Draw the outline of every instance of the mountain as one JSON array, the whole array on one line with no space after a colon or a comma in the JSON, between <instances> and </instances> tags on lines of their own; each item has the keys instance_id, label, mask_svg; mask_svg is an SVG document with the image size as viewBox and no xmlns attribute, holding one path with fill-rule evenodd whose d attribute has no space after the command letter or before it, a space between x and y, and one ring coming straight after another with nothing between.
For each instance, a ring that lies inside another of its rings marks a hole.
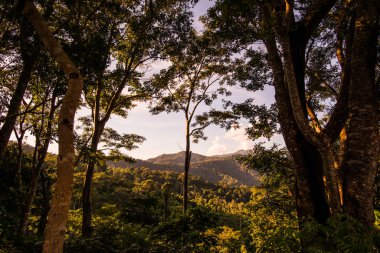
<instances>
[{"instance_id":1,"label":"mountain","mask_svg":"<svg viewBox=\"0 0 380 253\"><path fill-rule=\"evenodd\" d=\"M192 153L191 162L190 175L198 176L207 181L217 184L226 184L234 186L243 185L250 186L259 185L259 180L257 174L253 171L248 171L235 161L235 157L246 154L250 151L241 150L231 154L211 156L206 156L194 153ZM154 170L167 171L171 171L179 173L183 173L183 162L185 159L185 151L173 154L165 154L146 160L138 160L134 163L122 162L107 162L111 167L136 168L145 167Z\"/></svg>"},{"instance_id":2,"label":"mountain","mask_svg":"<svg viewBox=\"0 0 380 253\"><path fill-rule=\"evenodd\" d=\"M179 165L183 164L185 157L185 151L183 151L178 153L172 154L165 154L146 160L149 162L157 164ZM192 153L191 158L191 162L199 162L203 161L207 159L207 156L199 155L201 154Z\"/></svg>"},{"instance_id":3,"label":"mountain","mask_svg":"<svg viewBox=\"0 0 380 253\"><path fill-rule=\"evenodd\" d=\"M206 156L194 153L191 156L191 165L189 173L194 176L199 176L204 180L216 184L226 184L232 186L237 186L241 185L252 186L258 185L260 181L257 174L253 171L248 171L235 161L236 156L245 155L250 152L246 150L240 150L235 153L211 156ZM185 152L183 151L172 154L163 154L156 157L145 160L138 160L134 163L120 161L116 162L112 161L107 161L107 164L112 167L131 168L147 168L153 170L166 171L170 171L178 173L183 173L183 165L185 158ZM34 147L27 144L23 144L24 153L33 153ZM10 144L17 145L17 143L11 140ZM55 157L57 155L49 153L49 156ZM56 160L53 157L51 161Z\"/></svg>"}]
</instances>

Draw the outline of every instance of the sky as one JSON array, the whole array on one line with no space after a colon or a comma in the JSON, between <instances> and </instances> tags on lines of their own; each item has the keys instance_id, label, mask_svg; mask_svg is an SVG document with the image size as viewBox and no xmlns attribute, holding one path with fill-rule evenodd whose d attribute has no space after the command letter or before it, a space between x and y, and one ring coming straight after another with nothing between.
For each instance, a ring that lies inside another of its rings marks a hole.
<instances>
[{"instance_id":1,"label":"sky","mask_svg":"<svg viewBox=\"0 0 380 253\"><path fill-rule=\"evenodd\" d=\"M138 159L148 159L163 154L168 154L183 151L185 147L185 124L184 115L180 113L162 113L158 115L152 115L149 111L147 104L140 103L130 111L128 117L124 118L113 115L105 127L112 127L120 133L137 134L146 138L146 141L139 146L139 148L131 151L126 151L125 154ZM247 122L241 121L242 127L237 129L232 129L228 131L221 129L216 126L209 126L205 131L205 135L209 138L205 141L201 140L196 144L192 144L192 152L205 155L217 155L231 153L240 150L245 150L250 149L258 142L265 142L268 147L274 143L283 144L282 136L276 135L269 141L265 138L261 138L254 142L248 139L245 134L244 126L247 126ZM243 101L248 98L254 98L255 103L260 105L263 104L269 105L273 103L274 99L274 92L272 88L268 87L261 91L253 93L237 87L233 87L231 98L235 101ZM213 3L207 0L200 0L194 9L194 25L197 30L202 31L202 24L198 21L199 16L205 14L207 10ZM159 62L152 65L152 72L157 71L168 65L164 62ZM90 114L89 110L82 109L77 112L76 118ZM50 148L49 152L58 153L58 146L55 142ZM26 141L33 145L33 139L30 135Z\"/></svg>"},{"instance_id":2,"label":"sky","mask_svg":"<svg viewBox=\"0 0 380 253\"><path fill-rule=\"evenodd\" d=\"M161 154L169 154L185 150L185 122L184 115L180 113L172 113L168 114L164 113L157 115L152 115L145 104L140 104L130 111L129 115L126 119L116 116L112 117L107 125L123 133L132 133L144 136L147 140L137 149L132 151L128 151L127 154L135 158L144 159L155 157ZM227 131L216 126L209 126L205 131L205 135L209 138L205 141L201 140L196 144L192 144L192 151L199 154L208 155L217 155L235 152L242 149L246 150L255 146L253 142L246 137L244 127L248 124L243 121L241 128L231 130ZM233 96L244 100L249 97L254 97L257 104L270 104L273 100L273 90L269 88L259 92L249 94L244 90L235 88L233 91ZM267 145L271 145L273 142L282 143L282 137L276 134ZM267 142L267 138L261 138L254 143L260 142Z\"/></svg>"}]
</instances>

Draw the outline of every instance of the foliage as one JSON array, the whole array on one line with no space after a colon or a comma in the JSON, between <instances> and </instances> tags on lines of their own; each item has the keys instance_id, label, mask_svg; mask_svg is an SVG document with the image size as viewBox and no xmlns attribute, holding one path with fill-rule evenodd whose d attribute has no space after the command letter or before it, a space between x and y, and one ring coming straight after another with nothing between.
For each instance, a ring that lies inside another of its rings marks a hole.
<instances>
[{"instance_id":1,"label":"foliage","mask_svg":"<svg viewBox=\"0 0 380 253\"><path fill-rule=\"evenodd\" d=\"M233 104L232 109L235 114L246 119L250 122L248 127L246 127L246 132L248 137L253 140L257 139L261 137L271 138L274 134L279 132L277 128L278 128L277 123L277 110L273 104L269 109L264 105L256 105L253 103L253 99L248 99L242 103Z\"/></svg>"},{"instance_id":2,"label":"foliage","mask_svg":"<svg viewBox=\"0 0 380 253\"><path fill-rule=\"evenodd\" d=\"M205 232L207 229L216 225L216 219L215 214L206 209L198 207L199 208L191 208L183 215L170 222L161 224L152 232L153 240L157 241L157 245L162 251L177 252L175 251L186 252L202 252L209 251L210 247L216 244L214 236L210 233Z\"/></svg>"},{"instance_id":3,"label":"foliage","mask_svg":"<svg viewBox=\"0 0 380 253\"><path fill-rule=\"evenodd\" d=\"M294 191L295 178L293 165L286 150L280 149L276 146L267 149L258 143L248 155L240 157L239 161L249 169L253 169L260 175L262 184L258 188L254 190L252 200L250 203L250 209L252 213L250 218L251 224L251 232L256 244L258 252L295 252L299 251L299 247L298 222L295 208Z\"/></svg>"},{"instance_id":4,"label":"foliage","mask_svg":"<svg viewBox=\"0 0 380 253\"><path fill-rule=\"evenodd\" d=\"M194 187L191 193L192 207L187 214L183 215L181 211L181 175L171 172L154 171L147 169L133 169L112 168L94 174L94 213L93 217L94 233L92 240L96 240L93 245L109 245L110 251L122 249L141 251L159 251L178 252L178 248L183 248L184 252L191 252L195 251L202 252L218 252L218 249L226 248L233 250L234 245L239 245L239 248L249 248L252 243L251 239L247 232L249 223L243 221L247 217L241 216L243 207L250 199L250 188L228 188L211 184L194 177L189 178ZM80 202L82 172L77 172L76 177L76 183L74 189L73 205L74 209L70 211L68 231L68 244L73 250L78 243L78 248L84 249L86 242L83 238L79 240L81 223L81 209L76 208ZM168 198L168 219L165 223L165 194ZM228 201L220 202L227 195ZM246 232L239 232L243 227Z\"/></svg>"},{"instance_id":5,"label":"foliage","mask_svg":"<svg viewBox=\"0 0 380 253\"><path fill-rule=\"evenodd\" d=\"M193 28L184 42L180 40L177 51L168 53L171 65L166 69L161 70L160 73L154 75L147 83L160 88L155 96L158 97L150 102L150 109L153 114L177 112L182 112L186 121L187 137L191 137L195 143L202 139L208 139L204 134L204 129L212 124L225 125L230 125L238 119L232 112L216 110L212 104L221 96L230 96L232 92L225 86L235 84L231 78L233 70L233 63L230 58L230 53L217 47L212 38L206 34L199 34Z\"/></svg>"},{"instance_id":6,"label":"foliage","mask_svg":"<svg viewBox=\"0 0 380 253\"><path fill-rule=\"evenodd\" d=\"M366 227L356 220L346 215L337 215L329 218L326 225L320 224L312 220L309 220L304 223L300 232L306 235L303 239L305 240L305 252L340 252L344 253L353 252L378 252L380 244L379 245L380 234L379 230Z\"/></svg>"},{"instance_id":7,"label":"foliage","mask_svg":"<svg viewBox=\"0 0 380 253\"><path fill-rule=\"evenodd\" d=\"M27 152L23 155L22 160L23 167L21 176L22 180L21 187L16 180L16 171L18 159L18 152L16 144L10 144L7 148L5 155L7 158L2 161L0 165L1 177L0 185L2 194L0 196L0 245L21 245L30 246L41 238L37 232L41 215L41 210L40 208L43 197L41 185L38 185L35 203L36 205L32 210L33 215L30 220L27 230L28 234L23 240L15 240L16 233L20 222L21 212L27 193L31 178L33 156L31 152ZM52 169L53 160L51 156L48 156L45 164L46 168L45 172L49 180L53 181L54 179Z\"/></svg>"},{"instance_id":8,"label":"foliage","mask_svg":"<svg viewBox=\"0 0 380 253\"><path fill-rule=\"evenodd\" d=\"M18 153L16 145L10 145L7 149L5 154L9 159L1 161L1 181L0 185L2 194L0 196L0 233L1 243L4 243L13 238L19 221L19 212L15 212L15 210L19 210L21 205L21 199L23 194L26 194L25 189L20 190L17 185L15 171L13 168L17 167L17 155ZM23 163L30 165L31 156L24 156ZM24 170L24 176L26 176L27 170Z\"/></svg>"},{"instance_id":9,"label":"foliage","mask_svg":"<svg viewBox=\"0 0 380 253\"><path fill-rule=\"evenodd\" d=\"M196 177L190 177L192 188L190 196L191 206L186 214L181 213L181 175L173 172L146 169L112 168L94 173L94 212L93 216L94 232L91 238L81 238L81 210L80 205L82 172L77 172L75 178L74 195L69 217L65 247L65 252L119 252L123 250L129 252L283 252L300 252L300 233L307 247L305 252L376 252L380 238L377 230L369 230L350 217L340 216L330 218L326 225L319 224L312 220L307 220L299 232L292 194L293 189L292 168L285 151L276 147L268 149L258 146L249 155L239 159L248 167L255 166L262 179L262 185L254 188L216 185L205 182ZM41 245L40 238L34 236L39 218L38 207L40 197L37 197L29 229L30 235L16 245L12 244L12 230L17 225L15 213L10 209L2 213L2 247L14 250L38 250ZM17 148L7 150L9 156L16 160ZM165 194L168 198L168 218L165 222ZM16 204L8 199L1 199L5 204ZM27 154L24 166L32 163ZM12 198L17 195L3 195ZM2 204L3 209L7 206Z\"/></svg>"}]
</instances>

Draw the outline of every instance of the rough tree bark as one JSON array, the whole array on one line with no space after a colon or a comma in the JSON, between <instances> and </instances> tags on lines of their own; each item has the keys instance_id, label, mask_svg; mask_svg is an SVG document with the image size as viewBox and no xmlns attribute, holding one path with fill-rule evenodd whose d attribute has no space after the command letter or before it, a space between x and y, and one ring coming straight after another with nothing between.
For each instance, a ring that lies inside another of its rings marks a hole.
<instances>
[{"instance_id":1,"label":"rough tree bark","mask_svg":"<svg viewBox=\"0 0 380 253\"><path fill-rule=\"evenodd\" d=\"M59 145L59 153L57 161L57 180L55 184L55 191L52 198L51 207L48 216L48 222L46 226L43 250L44 253L57 252L63 252L63 246L68 213L72 194L73 176L73 167L75 155L73 141L74 137L73 132L75 112L78 106L83 84L83 79L80 73L71 60L64 51L52 34L47 24L35 6L32 1L26 1L23 12L32 24L38 35L48 51L52 58L56 60L65 74L68 80L68 86L62 104L59 115L58 131Z\"/></svg>"},{"instance_id":2,"label":"rough tree bark","mask_svg":"<svg viewBox=\"0 0 380 253\"><path fill-rule=\"evenodd\" d=\"M293 159L296 170L296 201L297 213L301 220L309 216L314 217L319 223L324 223L329 216L329 207L325 197L325 193L323 178L322 161L319 153L305 138L299 128L294 118L293 112L290 101L287 85L285 81L285 74L283 68L283 64L277 47L274 33L268 26L268 20L264 19L264 25L268 31L263 39L268 52L267 59L273 73L273 80L275 91L275 99L278 106L279 113L278 114L279 120L286 145ZM266 18L270 15L264 10Z\"/></svg>"},{"instance_id":3,"label":"rough tree bark","mask_svg":"<svg viewBox=\"0 0 380 253\"><path fill-rule=\"evenodd\" d=\"M338 186L337 173L337 162L332 149L334 142L338 135L331 137L324 131L317 131L311 127L307 115L305 93L305 62L306 46L311 36L323 18L325 17L336 1L324 0L315 2L307 12L302 20L296 22L293 11L293 1L285 1L281 7L272 6L270 10L277 15L272 29L274 30L281 46L284 61L283 66L284 77L287 86L288 100L290 103L293 116L299 130L306 139L318 152L322 161L323 175L326 179L325 190L331 213L338 213L341 209L341 200ZM339 100L329 123L329 130L333 127L335 132L339 133L344 125L345 119L345 115L340 106L343 102Z\"/></svg>"},{"instance_id":4,"label":"rough tree bark","mask_svg":"<svg viewBox=\"0 0 380 253\"><path fill-rule=\"evenodd\" d=\"M371 225L374 220L373 210L374 180L379 156L379 136L378 85L375 80L377 30L379 15L379 6L375 0L356 2L355 29L353 40L351 34L347 34L345 51L347 59L343 59L343 55L338 49L337 56L342 67L341 89L335 106L325 127L316 132L311 126L304 109L305 47L311 35L336 1L320 0L311 5L312 9L305 16L303 20L296 21L292 12L293 6L293 1L286 1L281 5L271 6L273 13L277 15L273 27L281 47L284 63L281 67L281 58L276 59L270 49L276 47L276 39L271 43L265 42L268 52L268 60L273 71L276 94L276 100L280 108L280 114L284 114L289 117L284 108L290 103L293 118L300 132L311 145L317 150L322 161L323 175L326 179L325 190L329 205L331 214L340 212L343 204L343 211L367 225ZM301 143L286 130L286 119L281 119L283 115L279 115L285 141L295 161L297 169L297 153L292 142ZM343 143L341 151L345 153L343 163L333 149L333 144L340 139ZM298 185L300 182L300 177L305 171L302 167L301 171L296 170ZM282 92L278 85L284 80L286 90ZM309 188L303 186L302 191L309 192ZM345 141L345 127L347 127L347 141ZM340 177L343 173L344 180L343 185Z\"/></svg>"},{"instance_id":5,"label":"rough tree bark","mask_svg":"<svg viewBox=\"0 0 380 253\"><path fill-rule=\"evenodd\" d=\"M318 133L310 126L306 111L305 88L305 49L307 39L303 28L298 28L303 26L296 26L297 28L291 28L289 25L285 27L287 32L288 33L277 32L277 34L280 39L284 56L284 67L285 77L288 87L289 97L294 117L297 124L302 133L305 137L318 151L322 159L322 165L326 182L325 186L326 190L326 194L332 214L340 212L340 196L337 182L336 169L336 163L333 155L332 146L333 141L323 132Z\"/></svg>"},{"instance_id":6,"label":"rough tree bark","mask_svg":"<svg viewBox=\"0 0 380 253\"><path fill-rule=\"evenodd\" d=\"M374 180L378 166L379 152L379 128L378 87L375 80L375 75L377 38L378 34L377 32L379 16L379 2L375 0L357 1L355 28L353 42L351 66L352 76L351 75L349 107L350 112L347 133L346 154L343 163L344 180L343 184L344 198L344 204L343 208L346 213L356 218L368 226L372 225L374 221L373 205L374 197Z\"/></svg>"}]
</instances>

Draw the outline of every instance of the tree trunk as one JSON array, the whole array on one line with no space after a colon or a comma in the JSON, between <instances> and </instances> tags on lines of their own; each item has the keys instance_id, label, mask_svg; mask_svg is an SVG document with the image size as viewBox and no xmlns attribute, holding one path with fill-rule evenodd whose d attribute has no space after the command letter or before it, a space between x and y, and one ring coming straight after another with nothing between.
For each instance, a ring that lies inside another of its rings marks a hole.
<instances>
[{"instance_id":1,"label":"tree trunk","mask_svg":"<svg viewBox=\"0 0 380 253\"><path fill-rule=\"evenodd\" d=\"M94 172L95 166L95 162L91 160L88 164L86 172L85 180L82 192L82 236L85 237L90 237L92 233L92 217L91 196L91 190L92 180Z\"/></svg>"},{"instance_id":2,"label":"tree trunk","mask_svg":"<svg viewBox=\"0 0 380 253\"><path fill-rule=\"evenodd\" d=\"M379 152L379 121L378 98L378 88L375 81L375 75L378 19L379 15L379 8L377 0L357 1L355 29L353 41L351 68L352 73L351 77L349 107L350 111L348 128L347 129L346 158L343 163L344 179L343 186L344 200L344 204L343 208L345 212L368 226L372 225L374 221L374 180L378 166Z\"/></svg>"},{"instance_id":3,"label":"tree trunk","mask_svg":"<svg viewBox=\"0 0 380 253\"><path fill-rule=\"evenodd\" d=\"M319 153L304 137L295 120L290 102L283 66L276 44L274 35L271 31L264 40L268 52L267 59L273 73L273 77L275 92L275 97L279 112L278 116L284 140L293 160L295 166L296 184L296 202L297 214L300 221L309 216L314 218L321 223L325 223L329 215L329 208L325 196L325 192L323 178L322 161Z\"/></svg>"},{"instance_id":4,"label":"tree trunk","mask_svg":"<svg viewBox=\"0 0 380 253\"><path fill-rule=\"evenodd\" d=\"M191 157L190 144L190 126L188 121L186 124L186 146L185 155L184 170L183 189L183 212L186 213L188 206L188 183L190 164Z\"/></svg>"},{"instance_id":5,"label":"tree trunk","mask_svg":"<svg viewBox=\"0 0 380 253\"><path fill-rule=\"evenodd\" d=\"M294 148L299 150L293 150L293 157L298 168L296 172L299 181L299 190L298 195L307 194L311 197L311 206L306 211L312 211L312 213L304 213L298 218L302 218L308 215L315 218L320 223L325 223L330 214L328 201L325 194L325 186L323 178L324 174L324 161L322 155L315 146L305 135L297 121L297 116L307 119L307 113L305 91L305 65L306 31L300 26L295 28L287 34L288 38L289 53L286 57L283 70L284 72L283 78L285 79L285 89L283 98L286 99L286 105L288 112L285 117L290 116L292 120L290 127L296 129L296 137L292 136L288 136L288 143ZM290 75L286 74L290 66L293 66L294 76L298 94L300 103L302 106L297 112L294 108L290 94L289 81ZM305 205L302 203L298 203L299 206ZM296 143L293 143L295 139Z\"/></svg>"},{"instance_id":6,"label":"tree trunk","mask_svg":"<svg viewBox=\"0 0 380 253\"><path fill-rule=\"evenodd\" d=\"M327 142L324 149L320 150L320 153L322 157L324 172L325 181L326 195L329 203L330 211L332 215L340 213L342 204L339 190L338 169L338 164L333 152L331 145Z\"/></svg>"},{"instance_id":7,"label":"tree trunk","mask_svg":"<svg viewBox=\"0 0 380 253\"><path fill-rule=\"evenodd\" d=\"M18 232L18 236L20 236L24 235L27 225L31 210L33 201L36 191L38 182L38 178L41 171L42 166L39 166L32 171L31 180L29 187L29 189L24 203L23 210L21 217L21 219Z\"/></svg>"},{"instance_id":8,"label":"tree trunk","mask_svg":"<svg viewBox=\"0 0 380 253\"><path fill-rule=\"evenodd\" d=\"M94 171L95 169L95 163L94 157L90 157L90 161L88 162L82 193L82 237L90 237L92 233L92 218L91 195L91 189ZM96 113L94 123L94 131L92 137L91 144L91 148L92 156L95 156L97 151L100 138L104 128L104 126L97 118L98 113Z\"/></svg>"},{"instance_id":9,"label":"tree trunk","mask_svg":"<svg viewBox=\"0 0 380 253\"><path fill-rule=\"evenodd\" d=\"M323 179L324 172L323 171L323 162L320 154L316 148L308 142L296 125L293 125L293 133L289 132L284 135L286 145L292 157L296 171L297 188L296 189L296 199L297 215L300 221L308 217L312 217L321 224L325 224L327 219L330 215L329 205L325 193L325 187ZM288 128L284 128L281 126L283 129L284 134ZM295 140L291 135L296 134ZM296 123L293 117L293 124L297 124Z\"/></svg>"},{"instance_id":10,"label":"tree trunk","mask_svg":"<svg viewBox=\"0 0 380 253\"><path fill-rule=\"evenodd\" d=\"M41 181L42 194L43 198L42 204L40 217L38 225L38 235L43 235L47 222L48 213L50 209L51 193L51 183L49 179L45 174L44 170L42 170L40 175Z\"/></svg>"},{"instance_id":11,"label":"tree trunk","mask_svg":"<svg viewBox=\"0 0 380 253\"><path fill-rule=\"evenodd\" d=\"M26 21L23 20L21 25L20 38L21 52L23 65L15 90L10 101L8 111L3 124L0 130L0 157L2 157L4 153L6 147L8 143L14 127L20 108L27 86L31 78L32 73L36 60L37 62L39 51L39 46L34 45L35 48L28 43L26 38L28 34Z\"/></svg>"},{"instance_id":12,"label":"tree trunk","mask_svg":"<svg viewBox=\"0 0 380 253\"><path fill-rule=\"evenodd\" d=\"M291 108L295 120L299 129L310 144L317 150L322 160L323 175L325 180L325 188L331 215L340 212L341 208L337 177L337 165L332 148L332 144L335 140L330 138L326 133L317 131L311 127L307 115L305 93L305 49L307 42L306 30L304 26L296 23L283 28L288 30L284 32L276 28L277 34L281 42L284 60L284 71Z\"/></svg>"},{"instance_id":13,"label":"tree trunk","mask_svg":"<svg viewBox=\"0 0 380 253\"><path fill-rule=\"evenodd\" d=\"M17 184L19 194L19 203L22 203L23 196L22 185L23 187L22 176L22 169L23 151L22 142L24 133L21 133L21 135L17 140L18 155L17 160L16 182Z\"/></svg>"},{"instance_id":14,"label":"tree trunk","mask_svg":"<svg viewBox=\"0 0 380 253\"><path fill-rule=\"evenodd\" d=\"M78 106L83 85L83 79L80 73L54 37L51 32L47 24L37 9L31 1L26 1L23 12L32 24L42 42L43 42L52 58L56 60L66 75L68 82L68 87L63 100L59 115L58 131L59 145L59 152L57 162L57 180L55 184L55 191L52 198L51 207L48 216L48 222L46 226L43 250L44 253L59 253L63 252L63 248L67 219L72 195L73 175L73 166L75 155L73 142L74 140L73 130L75 113Z\"/></svg>"}]
</instances>

